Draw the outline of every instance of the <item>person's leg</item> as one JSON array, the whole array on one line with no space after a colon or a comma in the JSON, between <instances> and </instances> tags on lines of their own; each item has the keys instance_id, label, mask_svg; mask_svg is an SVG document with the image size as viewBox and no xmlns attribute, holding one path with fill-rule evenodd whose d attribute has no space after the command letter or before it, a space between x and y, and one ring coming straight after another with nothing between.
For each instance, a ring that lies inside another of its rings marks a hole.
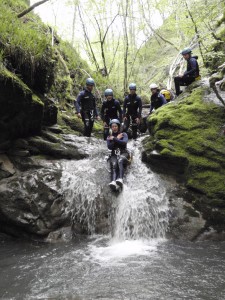
<instances>
[{"instance_id":1,"label":"person's leg","mask_svg":"<svg viewBox=\"0 0 225 300\"><path fill-rule=\"evenodd\" d=\"M95 121L91 120L89 122L89 135L88 135L90 138L92 131L94 122Z\"/></svg>"},{"instance_id":2,"label":"person's leg","mask_svg":"<svg viewBox=\"0 0 225 300\"><path fill-rule=\"evenodd\" d=\"M195 80L195 78L193 77L184 77L184 79L183 79L185 83L187 86L194 82Z\"/></svg>"},{"instance_id":3,"label":"person's leg","mask_svg":"<svg viewBox=\"0 0 225 300\"><path fill-rule=\"evenodd\" d=\"M177 75L174 79L175 89L177 97L181 92L180 89L180 85L182 78L178 76Z\"/></svg>"},{"instance_id":4,"label":"person's leg","mask_svg":"<svg viewBox=\"0 0 225 300\"><path fill-rule=\"evenodd\" d=\"M110 159L111 171L111 181L116 181L117 177L118 169L118 163L117 156L113 155L113 157L112 155Z\"/></svg>"},{"instance_id":5,"label":"person's leg","mask_svg":"<svg viewBox=\"0 0 225 300\"><path fill-rule=\"evenodd\" d=\"M137 138L137 135L138 125L135 120L137 118L135 117L133 118L132 119L132 138L135 139Z\"/></svg>"},{"instance_id":6,"label":"person's leg","mask_svg":"<svg viewBox=\"0 0 225 300\"><path fill-rule=\"evenodd\" d=\"M195 81L195 78L193 77L178 77L178 76L174 78L175 88L177 97L180 93L181 95L180 86L187 86L191 84L191 83Z\"/></svg>"},{"instance_id":7,"label":"person's leg","mask_svg":"<svg viewBox=\"0 0 225 300\"><path fill-rule=\"evenodd\" d=\"M130 117L127 117L127 118L124 122L123 128L123 132L126 132L126 134L128 130L130 125Z\"/></svg>"},{"instance_id":8,"label":"person's leg","mask_svg":"<svg viewBox=\"0 0 225 300\"><path fill-rule=\"evenodd\" d=\"M117 186L116 182L118 170L118 165L117 156L113 155L115 156L111 156L110 160L111 172L111 182L109 184L110 188L115 191L116 191L118 187Z\"/></svg>"},{"instance_id":9,"label":"person's leg","mask_svg":"<svg viewBox=\"0 0 225 300\"><path fill-rule=\"evenodd\" d=\"M121 188L123 185L123 180L124 174L124 170L128 163L129 154L127 153L123 153L118 160L119 171L118 178L116 181L116 185L117 183Z\"/></svg>"},{"instance_id":10,"label":"person's leg","mask_svg":"<svg viewBox=\"0 0 225 300\"><path fill-rule=\"evenodd\" d=\"M104 125L104 129L103 136L104 140L106 140L109 135L109 120L108 120L104 123L107 123Z\"/></svg>"},{"instance_id":11,"label":"person's leg","mask_svg":"<svg viewBox=\"0 0 225 300\"><path fill-rule=\"evenodd\" d=\"M86 137L90 136L89 133L89 128L90 124L89 126L90 121L89 119L89 115L87 111L83 111L82 114L82 120L84 124L84 136L88 136Z\"/></svg>"},{"instance_id":12,"label":"person's leg","mask_svg":"<svg viewBox=\"0 0 225 300\"><path fill-rule=\"evenodd\" d=\"M94 121L94 111L90 111L89 114L89 122L88 133L89 138L90 137L92 132Z\"/></svg>"}]
</instances>

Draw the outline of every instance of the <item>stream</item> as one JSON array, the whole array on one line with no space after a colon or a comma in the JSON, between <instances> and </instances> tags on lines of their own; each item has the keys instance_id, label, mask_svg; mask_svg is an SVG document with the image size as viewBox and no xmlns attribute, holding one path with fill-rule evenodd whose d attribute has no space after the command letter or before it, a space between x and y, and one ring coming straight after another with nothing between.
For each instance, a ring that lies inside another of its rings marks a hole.
<instances>
[{"instance_id":1,"label":"stream","mask_svg":"<svg viewBox=\"0 0 225 300\"><path fill-rule=\"evenodd\" d=\"M2 240L0 250L0 268L1 272L0 289L0 299L69 299L78 300L101 299L108 300L115 299L172 299L225 299L225 242L191 242L165 239L169 220L169 206L168 191L172 188L174 183L165 177L156 174L141 161L140 156L141 151L138 142L130 141L129 146L133 152L133 160L126 173L123 191L118 194L112 194L107 185L110 179L106 159L108 153L102 141L95 147L90 143L93 148L93 154L90 158L79 161L63 161L63 172L61 180L61 187L68 202L68 210L71 214L71 220L82 224L89 235L74 231L74 238L66 242L50 243L26 242L15 240ZM98 228L105 228L105 234L96 234ZM103 223L101 215L106 216Z\"/></svg>"}]
</instances>

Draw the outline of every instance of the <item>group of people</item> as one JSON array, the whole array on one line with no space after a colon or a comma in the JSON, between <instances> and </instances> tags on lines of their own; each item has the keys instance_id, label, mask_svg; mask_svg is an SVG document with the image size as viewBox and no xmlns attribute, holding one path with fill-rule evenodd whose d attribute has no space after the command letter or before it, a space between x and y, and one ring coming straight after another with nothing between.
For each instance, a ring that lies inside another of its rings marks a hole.
<instances>
[{"instance_id":1,"label":"group of people","mask_svg":"<svg viewBox=\"0 0 225 300\"><path fill-rule=\"evenodd\" d=\"M122 109L119 101L114 98L113 90L108 88L104 93L105 99L102 104L100 115L99 113L96 106L96 99L92 92L95 82L91 77L86 80L86 86L83 91L80 92L75 102L75 107L79 118L82 118L84 125L84 136L90 137L91 135L95 116L99 121L101 116L104 126L104 140L107 140L108 149L111 150L110 162L111 168L111 179L110 186L114 191L123 186L123 181L124 169L130 159L130 154L127 148L128 137L127 132L131 126L133 140L137 138L138 128L141 121L142 109L142 101L136 92L136 84L132 82L129 86L129 93L124 100ZM190 48L185 48L181 53L187 62L187 69L182 76L180 75L174 78L175 88L177 97L181 93L180 86L185 85L189 85L199 77L199 69L197 61L197 57L192 57ZM167 92L169 92L165 89L160 92L158 85L154 83L150 84L151 96L150 108L149 112L151 114L153 110L155 110L167 103Z\"/></svg>"}]
</instances>

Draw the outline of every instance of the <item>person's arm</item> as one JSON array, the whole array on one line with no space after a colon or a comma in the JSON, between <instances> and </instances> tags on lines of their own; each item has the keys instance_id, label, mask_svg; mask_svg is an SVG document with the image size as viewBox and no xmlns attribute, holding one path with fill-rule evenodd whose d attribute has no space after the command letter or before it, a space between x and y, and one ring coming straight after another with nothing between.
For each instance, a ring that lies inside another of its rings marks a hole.
<instances>
[{"instance_id":1,"label":"person's arm","mask_svg":"<svg viewBox=\"0 0 225 300\"><path fill-rule=\"evenodd\" d=\"M162 94L159 94L159 95L161 102L162 105L167 104L167 102L165 98Z\"/></svg>"},{"instance_id":2,"label":"person's arm","mask_svg":"<svg viewBox=\"0 0 225 300\"><path fill-rule=\"evenodd\" d=\"M96 100L94 97L93 101L94 109L94 115L98 121L99 120L100 120L99 112L96 105Z\"/></svg>"},{"instance_id":3,"label":"person's arm","mask_svg":"<svg viewBox=\"0 0 225 300\"><path fill-rule=\"evenodd\" d=\"M98 110L96 106L96 100L94 97L93 101L94 109L94 116L98 118L99 118L99 114Z\"/></svg>"},{"instance_id":4,"label":"person's arm","mask_svg":"<svg viewBox=\"0 0 225 300\"><path fill-rule=\"evenodd\" d=\"M126 133L125 132L120 134L122 134L122 139L119 139L116 137L115 136L113 141L116 143L114 144L121 145L126 145L128 141L128 137Z\"/></svg>"},{"instance_id":5,"label":"person's arm","mask_svg":"<svg viewBox=\"0 0 225 300\"><path fill-rule=\"evenodd\" d=\"M127 101L127 98L125 98L123 105L123 119L126 115Z\"/></svg>"},{"instance_id":6,"label":"person's arm","mask_svg":"<svg viewBox=\"0 0 225 300\"><path fill-rule=\"evenodd\" d=\"M119 113L119 119L121 123L122 121L122 111L119 101L117 101L116 104L117 110Z\"/></svg>"},{"instance_id":7,"label":"person's arm","mask_svg":"<svg viewBox=\"0 0 225 300\"><path fill-rule=\"evenodd\" d=\"M112 140L108 138L107 139L107 146L109 150L113 150L114 145L115 143L113 139Z\"/></svg>"},{"instance_id":8,"label":"person's arm","mask_svg":"<svg viewBox=\"0 0 225 300\"><path fill-rule=\"evenodd\" d=\"M74 104L77 112L79 115L81 108L81 100L83 95L82 91L78 96Z\"/></svg>"},{"instance_id":9,"label":"person's arm","mask_svg":"<svg viewBox=\"0 0 225 300\"><path fill-rule=\"evenodd\" d=\"M142 110L142 101L140 97L139 96L138 110L138 118L140 119L141 118Z\"/></svg>"},{"instance_id":10,"label":"person's arm","mask_svg":"<svg viewBox=\"0 0 225 300\"><path fill-rule=\"evenodd\" d=\"M149 113L151 114L152 110L154 109L154 105L152 101L151 100L150 98L150 109Z\"/></svg>"},{"instance_id":11,"label":"person's arm","mask_svg":"<svg viewBox=\"0 0 225 300\"><path fill-rule=\"evenodd\" d=\"M104 123L105 121L105 117L104 113L105 109L105 102L103 102L101 109L101 117L103 121Z\"/></svg>"}]
</instances>

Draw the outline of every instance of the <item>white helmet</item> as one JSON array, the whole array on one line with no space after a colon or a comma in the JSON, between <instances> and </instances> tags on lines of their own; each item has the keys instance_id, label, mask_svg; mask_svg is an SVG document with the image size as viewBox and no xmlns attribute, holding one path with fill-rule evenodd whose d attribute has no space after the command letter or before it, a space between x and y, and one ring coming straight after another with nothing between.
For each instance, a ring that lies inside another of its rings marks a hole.
<instances>
[{"instance_id":1,"label":"white helmet","mask_svg":"<svg viewBox=\"0 0 225 300\"><path fill-rule=\"evenodd\" d=\"M151 84L150 84L149 88L152 89L158 89L158 85L154 83L153 83Z\"/></svg>"}]
</instances>

